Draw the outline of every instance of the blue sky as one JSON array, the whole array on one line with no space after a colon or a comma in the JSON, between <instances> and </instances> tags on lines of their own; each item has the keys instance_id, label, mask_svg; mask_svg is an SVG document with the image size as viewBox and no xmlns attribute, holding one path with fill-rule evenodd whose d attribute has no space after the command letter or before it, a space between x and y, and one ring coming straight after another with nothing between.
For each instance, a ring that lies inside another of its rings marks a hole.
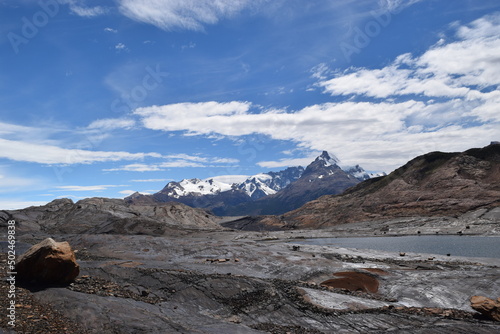
<instances>
[{"instance_id":1,"label":"blue sky","mask_svg":"<svg viewBox=\"0 0 500 334\"><path fill-rule=\"evenodd\" d=\"M0 0L0 209L18 208L66 197L76 200L91 196L123 197L137 190L148 194L159 190L170 180L227 175L246 175L298 165L305 165L324 149L337 156L344 165L359 164L367 170L389 172L418 155L432 151L457 151L484 146L500 138L500 5L497 0L342 0L338 1L272 0L121 0L107 1L73 0Z\"/></svg>"}]
</instances>

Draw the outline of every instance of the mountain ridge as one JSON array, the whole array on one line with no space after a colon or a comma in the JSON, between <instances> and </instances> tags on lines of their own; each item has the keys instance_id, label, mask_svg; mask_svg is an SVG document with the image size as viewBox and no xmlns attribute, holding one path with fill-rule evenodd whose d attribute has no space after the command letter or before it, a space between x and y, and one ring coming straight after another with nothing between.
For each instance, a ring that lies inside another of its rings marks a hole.
<instances>
[{"instance_id":1,"label":"mountain ridge","mask_svg":"<svg viewBox=\"0 0 500 334\"><path fill-rule=\"evenodd\" d=\"M351 167L346 171L338 165L339 161L336 157L330 155L327 151L323 151L314 161L305 168L301 166L291 167L275 172L260 173L249 177L242 182L229 184L210 178L202 180L197 178L169 182L163 189L153 195L143 195L137 192L125 198L126 203L150 204L174 201L193 207L207 209L218 215L242 215L281 214L299 207L307 201L326 194L337 194L363 180L368 179L375 175L366 172L358 165ZM302 182L304 177L309 177L308 182L313 184L307 186L307 182ZM329 177L335 173L337 177Z\"/></svg>"},{"instance_id":2,"label":"mountain ridge","mask_svg":"<svg viewBox=\"0 0 500 334\"><path fill-rule=\"evenodd\" d=\"M295 228L316 228L348 223L381 219L416 216L457 216L478 209L500 206L500 144L493 143L485 147L472 149L462 152L447 153L443 152L432 152L415 158L386 176L366 180L346 190L343 194L335 196L329 195L321 197L279 217L268 217L269 222Z\"/></svg>"}]
</instances>

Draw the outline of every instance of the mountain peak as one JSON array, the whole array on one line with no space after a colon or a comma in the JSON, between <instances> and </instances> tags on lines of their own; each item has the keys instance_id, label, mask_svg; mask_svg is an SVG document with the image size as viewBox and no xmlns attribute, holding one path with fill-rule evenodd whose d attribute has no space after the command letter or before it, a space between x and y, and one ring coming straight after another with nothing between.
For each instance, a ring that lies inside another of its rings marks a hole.
<instances>
[{"instance_id":1,"label":"mountain peak","mask_svg":"<svg viewBox=\"0 0 500 334\"><path fill-rule=\"evenodd\" d=\"M327 151L323 151L322 154L315 159L315 162L319 161L323 161L325 164L325 166L337 165L337 164L339 161L339 159L334 156L331 156Z\"/></svg>"}]
</instances>

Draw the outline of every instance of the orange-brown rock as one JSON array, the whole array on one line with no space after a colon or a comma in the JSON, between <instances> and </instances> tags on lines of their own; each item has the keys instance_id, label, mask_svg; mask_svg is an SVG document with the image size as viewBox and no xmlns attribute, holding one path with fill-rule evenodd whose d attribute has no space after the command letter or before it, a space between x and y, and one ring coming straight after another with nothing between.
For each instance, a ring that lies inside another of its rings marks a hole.
<instances>
[{"instance_id":1,"label":"orange-brown rock","mask_svg":"<svg viewBox=\"0 0 500 334\"><path fill-rule=\"evenodd\" d=\"M500 297L496 300L492 299L482 296L472 296L470 299L471 307L485 316L495 321L500 321Z\"/></svg>"},{"instance_id":2,"label":"orange-brown rock","mask_svg":"<svg viewBox=\"0 0 500 334\"><path fill-rule=\"evenodd\" d=\"M321 286L323 286L341 289L345 289L351 291L358 291L374 293L378 292L379 284L378 280L370 275L358 272L341 272L333 274L339 278L330 279L321 283Z\"/></svg>"},{"instance_id":3,"label":"orange-brown rock","mask_svg":"<svg viewBox=\"0 0 500 334\"><path fill-rule=\"evenodd\" d=\"M392 218L416 216L456 216L480 208L490 208L500 206L500 144L493 144L483 148L470 150L460 153L432 152L416 158L386 176L367 180L347 190L344 194L335 196L324 196L282 216L280 220L286 225L302 228L316 228L354 222Z\"/></svg>"},{"instance_id":4,"label":"orange-brown rock","mask_svg":"<svg viewBox=\"0 0 500 334\"><path fill-rule=\"evenodd\" d=\"M76 261L75 255L68 242L55 242L52 238L48 238L33 246L24 254L19 258L16 266L17 278L21 281L30 283L49 284L54 285L67 284L73 281L79 275L79 266Z\"/></svg>"}]
</instances>

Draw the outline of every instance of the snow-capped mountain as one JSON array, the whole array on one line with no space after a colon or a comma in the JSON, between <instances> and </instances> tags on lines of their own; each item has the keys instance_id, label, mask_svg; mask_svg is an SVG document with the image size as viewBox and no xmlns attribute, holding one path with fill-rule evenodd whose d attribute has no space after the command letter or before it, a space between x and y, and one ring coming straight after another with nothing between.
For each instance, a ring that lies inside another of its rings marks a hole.
<instances>
[{"instance_id":1,"label":"snow-capped mountain","mask_svg":"<svg viewBox=\"0 0 500 334\"><path fill-rule=\"evenodd\" d=\"M369 174L358 165L346 168L340 168L338 159L324 150L314 161L305 168L300 166L288 168L282 171L262 173L251 176L242 182L231 183L221 182L219 178L197 179L199 178L185 179L178 182L170 182L160 191L152 195L143 195L136 193L126 198L127 202L138 203L170 202L171 201L180 202L194 207L210 209L217 214L223 215L228 214L235 215L258 214L278 214L297 208L305 202L326 194L338 194L347 188L372 177L380 175Z\"/></svg>"},{"instance_id":2,"label":"snow-capped mountain","mask_svg":"<svg viewBox=\"0 0 500 334\"><path fill-rule=\"evenodd\" d=\"M258 174L250 177L246 180L238 185L237 188L243 191L254 200L270 195L274 194L300 178L304 171L303 167L299 166L297 167L290 167L285 170L277 172L271 172Z\"/></svg>"},{"instance_id":3,"label":"snow-capped mountain","mask_svg":"<svg viewBox=\"0 0 500 334\"><path fill-rule=\"evenodd\" d=\"M241 191L252 199L258 199L262 197L274 194L296 180L302 175L304 168L300 167L290 167L285 170L277 172L260 173L249 177L244 181L240 183L227 183L219 181L214 178L210 178L203 180L197 178L189 179L185 179L179 182L169 182L160 192L164 195L174 199L178 199L182 197L192 196L215 195L232 190Z\"/></svg>"},{"instance_id":4,"label":"snow-capped mountain","mask_svg":"<svg viewBox=\"0 0 500 334\"><path fill-rule=\"evenodd\" d=\"M343 169L349 174L357 178L358 180L363 181L369 179L386 175L387 174L383 172L377 173L370 173L366 172L363 168L358 165L354 165L356 166L348 167L344 167Z\"/></svg>"},{"instance_id":5,"label":"snow-capped mountain","mask_svg":"<svg viewBox=\"0 0 500 334\"><path fill-rule=\"evenodd\" d=\"M170 197L179 199L177 198L188 196L192 196L213 195L217 194L221 192L228 191L232 189L233 185L227 183L221 182L211 179L201 180L197 178L191 179L185 179L179 182L169 182L166 186L161 192Z\"/></svg>"},{"instance_id":6,"label":"snow-capped mountain","mask_svg":"<svg viewBox=\"0 0 500 334\"><path fill-rule=\"evenodd\" d=\"M340 194L346 189L359 183L359 179L343 170L338 164L339 160L325 151L310 164L305 169L300 177L295 181L276 193L271 195L266 196L254 201L242 203L236 206L226 208L224 215L271 215L281 214L298 208L307 202L318 198L324 195L329 195Z\"/></svg>"}]
</instances>

